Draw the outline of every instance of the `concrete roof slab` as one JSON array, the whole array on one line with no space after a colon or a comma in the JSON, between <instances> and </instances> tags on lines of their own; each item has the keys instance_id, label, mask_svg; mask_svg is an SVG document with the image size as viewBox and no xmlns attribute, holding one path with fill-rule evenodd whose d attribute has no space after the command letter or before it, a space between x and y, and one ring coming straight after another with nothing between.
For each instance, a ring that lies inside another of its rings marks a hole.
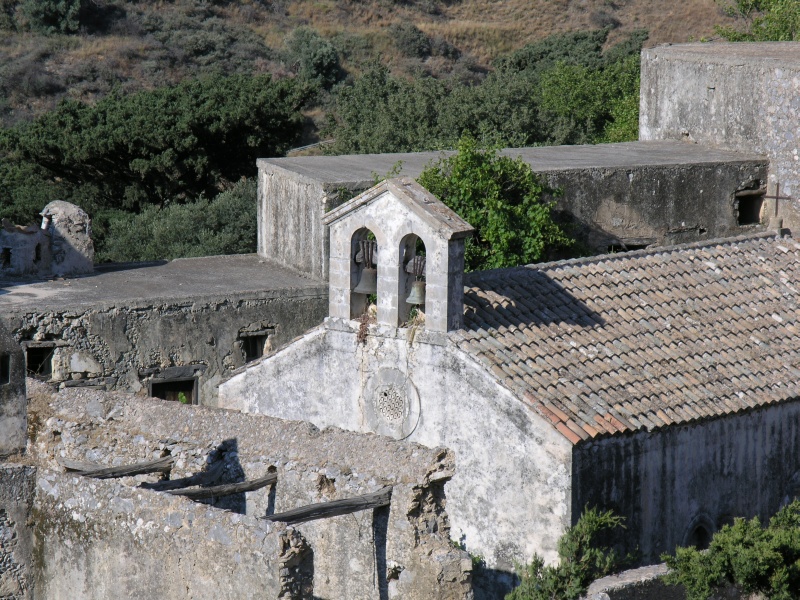
<instances>
[{"instance_id":1,"label":"concrete roof slab","mask_svg":"<svg viewBox=\"0 0 800 600\"><path fill-rule=\"evenodd\" d=\"M151 305L160 301L171 302L183 300L191 302L218 297L222 299L250 294L262 296L266 293L277 297L291 295L295 297L327 294L327 286L322 282L299 275L288 269L271 263L255 254L179 259L167 262L98 265L93 274L76 278L34 282L0 281L0 312L5 314L52 308L60 309L85 306L97 307L119 305L130 307L142 304Z\"/></svg>"},{"instance_id":2,"label":"concrete roof slab","mask_svg":"<svg viewBox=\"0 0 800 600\"><path fill-rule=\"evenodd\" d=\"M501 150L503 155L521 158L537 172L559 171L596 168L600 169L657 166L666 166L765 161L764 156L728 151L701 145L671 141L649 141L577 146L549 146L525 148L513 148ZM258 159L259 170L274 170L292 174L296 178L313 181L329 187L371 187L376 175L387 174L396 164L401 163L400 176L417 177L426 166L443 157L453 155L452 151L436 151L432 152L302 157Z\"/></svg>"}]
</instances>

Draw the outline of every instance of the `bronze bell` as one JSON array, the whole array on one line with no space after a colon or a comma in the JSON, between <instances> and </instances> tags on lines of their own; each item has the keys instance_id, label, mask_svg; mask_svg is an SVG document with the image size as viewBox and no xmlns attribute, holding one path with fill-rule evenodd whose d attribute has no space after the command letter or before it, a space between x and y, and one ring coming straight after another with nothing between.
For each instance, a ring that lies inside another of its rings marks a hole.
<instances>
[{"instance_id":1,"label":"bronze bell","mask_svg":"<svg viewBox=\"0 0 800 600\"><path fill-rule=\"evenodd\" d=\"M377 269L366 267L362 269L359 281L357 285L352 291L356 293L367 294L377 294Z\"/></svg>"},{"instance_id":2,"label":"bronze bell","mask_svg":"<svg viewBox=\"0 0 800 600\"><path fill-rule=\"evenodd\" d=\"M426 286L425 281L413 281L411 291L406 300L407 304L421 305L425 304L425 288Z\"/></svg>"}]
</instances>

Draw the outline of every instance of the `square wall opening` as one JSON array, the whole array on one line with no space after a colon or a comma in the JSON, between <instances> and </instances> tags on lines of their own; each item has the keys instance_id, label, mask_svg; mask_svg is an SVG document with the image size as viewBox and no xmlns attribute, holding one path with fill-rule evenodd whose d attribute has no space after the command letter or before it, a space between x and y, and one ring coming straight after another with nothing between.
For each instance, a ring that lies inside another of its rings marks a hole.
<instances>
[{"instance_id":1,"label":"square wall opening","mask_svg":"<svg viewBox=\"0 0 800 600\"><path fill-rule=\"evenodd\" d=\"M243 350L245 355L245 362L248 363L253 361L263 356L264 352L264 348L268 335L256 335L254 336L247 336L241 338Z\"/></svg>"},{"instance_id":2,"label":"square wall opening","mask_svg":"<svg viewBox=\"0 0 800 600\"><path fill-rule=\"evenodd\" d=\"M0 385L6 385L10 384L11 378L10 359L10 355L0 355Z\"/></svg>"},{"instance_id":3,"label":"square wall opening","mask_svg":"<svg viewBox=\"0 0 800 600\"><path fill-rule=\"evenodd\" d=\"M741 197L738 200L738 225L758 225L761 221L761 213L763 202L763 196L758 195Z\"/></svg>"},{"instance_id":4,"label":"square wall opening","mask_svg":"<svg viewBox=\"0 0 800 600\"><path fill-rule=\"evenodd\" d=\"M28 346L25 351L26 355L26 367L27 375L31 377L45 380L49 380L52 374L52 362L55 346Z\"/></svg>"},{"instance_id":5,"label":"square wall opening","mask_svg":"<svg viewBox=\"0 0 800 600\"><path fill-rule=\"evenodd\" d=\"M151 381L149 385L149 396L169 401L175 401L184 404L198 404L197 396L198 390L196 377L189 379L161 380Z\"/></svg>"}]
</instances>

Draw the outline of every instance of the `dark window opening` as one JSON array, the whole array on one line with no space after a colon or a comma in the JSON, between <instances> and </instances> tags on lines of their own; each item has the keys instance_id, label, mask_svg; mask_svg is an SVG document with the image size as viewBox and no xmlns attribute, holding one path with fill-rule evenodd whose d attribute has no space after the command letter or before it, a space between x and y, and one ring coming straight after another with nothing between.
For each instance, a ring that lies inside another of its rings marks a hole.
<instances>
[{"instance_id":1,"label":"dark window opening","mask_svg":"<svg viewBox=\"0 0 800 600\"><path fill-rule=\"evenodd\" d=\"M687 542L687 546L694 547L701 551L709 548L712 535L704 525L697 525L689 536Z\"/></svg>"},{"instance_id":2,"label":"dark window opening","mask_svg":"<svg viewBox=\"0 0 800 600\"><path fill-rule=\"evenodd\" d=\"M189 379L162 381L152 381L150 384L150 396L169 401L175 401L184 404L197 404L197 380L193 378Z\"/></svg>"},{"instance_id":3,"label":"dark window opening","mask_svg":"<svg viewBox=\"0 0 800 600\"><path fill-rule=\"evenodd\" d=\"M0 357L0 385L5 385L9 384L11 380L10 365L10 355L4 355Z\"/></svg>"},{"instance_id":4,"label":"dark window opening","mask_svg":"<svg viewBox=\"0 0 800 600\"><path fill-rule=\"evenodd\" d=\"M0 268L11 268L11 248L4 247L0 253Z\"/></svg>"},{"instance_id":5,"label":"dark window opening","mask_svg":"<svg viewBox=\"0 0 800 600\"><path fill-rule=\"evenodd\" d=\"M762 205L763 203L763 197L759 196L752 196L748 197L742 197L738 199L738 225L755 225L760 223Z\"/></svg>"},{"instance_id":6,"label":"dark window opening","mask_svg":"<svg viewBox=\"0 0 800 600\"><path fill-rule=\"evenodd\" d=\"M37 244L35 247L34 254L34 263L38 263L41 261L42 255L41 248L41 244Z\"/></svg>"},{"instance_id":7,"label":"dark window opening","mask_svg":"<svg viewBox=\"0 0 800 600\"><path fill-rule=\"evenodd\" d=\"M264 335L258 335L254 336L242 337L243 350L245 355L245 362L251 362L263 356L265 344L268 336Z\"/></svg>"},{"instance_id":8,"label":"dark window opening","mask_svg":"<svg viewBox=\"0 0 800 600\"><path fill-rule=\"evenodd\" d=\"M30 346L26 348L26 369L28 376L41 379L49 379L52 373L52 360L54 352L54 346Z\"/></svg>"}]
</instances>

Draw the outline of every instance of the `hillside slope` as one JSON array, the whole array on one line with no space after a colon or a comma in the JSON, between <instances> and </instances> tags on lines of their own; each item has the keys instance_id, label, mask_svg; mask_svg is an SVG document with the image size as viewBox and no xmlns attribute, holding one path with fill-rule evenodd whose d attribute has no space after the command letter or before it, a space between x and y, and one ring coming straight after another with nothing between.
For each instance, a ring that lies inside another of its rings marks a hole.
<instances>
[{"instance_id":1,"label":"hillside slope","mask_svg":"<svg viewBox=\"0 0 800 600\"><path fill-rule=\"evenodd\" d=\"M212 71L287 74L293 69L284 52L284 38L297 27L312 27L333 43L347 72L357 73L372 60L379 59L398 73L475 78L490 68L491 61L501 54L558 32L613 27L609 44L638 28L650 29L649 45L665 42L681 42L713 35L714 24L732 24L714 0L686 0L678 4L656 0L425 0L246 0L237 2L189 0L124 2L120 0L92 0L84 3L79 31L71 34L42 35L31 31L22 7L23 0L0 0L0 118L4 124L25 120L52 107L62 96L92 101L116 87L124 91L147 89ZM447 51L420 59L398 49L396 23L412 23Z\"/></svg>"}]
</instances>

